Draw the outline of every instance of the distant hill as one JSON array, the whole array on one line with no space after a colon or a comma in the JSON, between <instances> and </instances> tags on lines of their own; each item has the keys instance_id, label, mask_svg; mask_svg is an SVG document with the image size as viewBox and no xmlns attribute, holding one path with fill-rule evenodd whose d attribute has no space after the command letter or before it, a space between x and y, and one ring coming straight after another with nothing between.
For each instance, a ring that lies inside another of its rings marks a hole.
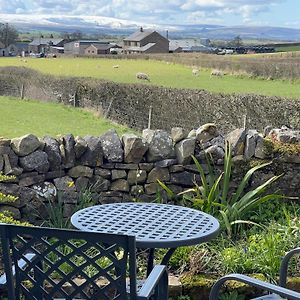
<instances>
[{"instance_id":1,"label":"distant hill","mask_svg":"<svg viewBox=\"0 0 300 300\"><path fill-rule=\"evenodd\" d=\"M125 35L134 31L138 28L142 26L146 29L154 29L162 33L169 32L169 37L205 37L213 39L231 39L239 34L242 39L259 39L270 40L293 41L300 41L300 29L278 27L258 26L226 26L202 24L189 25L151 24L113 18L96 16L76 16L50 15L0 14L0 23L9 23L14 25L21 31L30 31L34 30L60 32L80 30L86 33L100 33Z\"/></svg>"}]
</instances>

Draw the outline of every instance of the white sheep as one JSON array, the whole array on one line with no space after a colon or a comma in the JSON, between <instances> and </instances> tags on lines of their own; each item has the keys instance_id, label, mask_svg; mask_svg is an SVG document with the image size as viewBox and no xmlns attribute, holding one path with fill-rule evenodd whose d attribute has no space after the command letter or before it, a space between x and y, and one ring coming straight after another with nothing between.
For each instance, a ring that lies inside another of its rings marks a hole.
<instances>
[{"instance_id":1,"label":"white sheep","mask_svg":"<svg viewBox=\"0 0 300 300\"><path fill-rule=\"evenodd\" d=\"M195 76L199 76L200 72L199 73L199 69L195 68L192 69L192 74Z\"/></svg>"},{"instance_id":2,"label":"white sheep","mask_svg":"<svg viewBox=\"0 0 300 300\"><path fill-rule=\"evenodd\" d=\"M136 77L137 79L150 81L149 75L148 74L139 72L140 73L136 73Z\"/></svg>"},{"instance_id":3,"label":"white sheep","mask_svg":"<svg viewBox=\"0 0 300 300\"><path fill-rule=\"evenodd\" d=\"M210 77L214 76L221 77L224 75L222 71L215 69L211 71Z\"/></svg>"},{"instance_id":4,"label":"white sheep","mask_svg":"<svg viewBox=\"0 0 300 300\"><path fill-rule=\"evenodd\" d=\"M117 69L118 67L119 69L119 65L114 65L113 68Z\"/></svg>"}]
</instances>

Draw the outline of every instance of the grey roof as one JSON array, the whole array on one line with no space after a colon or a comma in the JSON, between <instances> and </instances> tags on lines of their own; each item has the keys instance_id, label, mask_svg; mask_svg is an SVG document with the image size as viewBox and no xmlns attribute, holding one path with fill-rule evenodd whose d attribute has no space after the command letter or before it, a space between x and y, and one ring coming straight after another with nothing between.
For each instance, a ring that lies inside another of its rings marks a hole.
<instances>
[{"instance_id":1,"label":"grey roof","mask_svg":"<svg viewBox=\"0 0 300 300\"><path fill-rule=\"evenodd\" d=\"M91 46L95 47L97 50L107 50L114 47L114 45L110 44L95 44L97 45L91 44L90 46L86 48L86 49L90 47Z\"/></svg>"},{"instance_id":2,"label":"grey roof","mask_svg":"<svg viewBox=\"0 0 300 300\"><path fill-rule=\"evenodd\" d=\"M187 48L195 46L202 46L200 40L194 39L181 39L179 40L170 40L170 44L169 42L170 47L175 48L181 47L183 48Z\"/></svg>"},{"instance_id":3,"label":"grey roof","mask_svg":"<svg viewBox=\"0 0 300 300\"><path fill-rule=\"evenodd\" d=\"M146 30L140 31L141 30L137 31L132 34L123 40L126 41L140 41L154 32L156 31L150 31Z\"/></svg>"},{"instance_id":4,"label":"grey roof","mask_svg":"<svg viewBox=\"0 0 300 300\"><path fill-rule=\"evenodd\" d=\"M144 46L142 47L133 46L129 47L126 47L126 51L135 51L144 52L154 46L157 43L149 43Z\"/></svg>"},{"instance_id":5,"label":"grey roof","mask_svg":"<svg viewBox=\"0 0 300 300\"><path fill-rule=\"evenodd\" d=\"M23 42L16 42L14 45L19 49L26 49L27 51L29 43Z\"/></svg>"},{"instance_id":6,"label":"grey roof","mask_svg":"<svg viewBox=\"0 0 300 300\"><path fill-rule=\"evenodd\" d=\"M110 43L108 42L107 42L96 40L76 40L78 41L73 41L75 42L83 44L104 44L106 45Z\"/></svg>"},{"instance_id":7,"label":"grey roof","mask_svg":"<svg viewBox=\"0 0 300 300\"><path fill-rule=\"evenodd\" d=\"M62 42L64 39L47 38L36 38L30 43L29 44L30 46L47 45L51 45L49 44L56 45Z\"/></svg>"}]
</instances>

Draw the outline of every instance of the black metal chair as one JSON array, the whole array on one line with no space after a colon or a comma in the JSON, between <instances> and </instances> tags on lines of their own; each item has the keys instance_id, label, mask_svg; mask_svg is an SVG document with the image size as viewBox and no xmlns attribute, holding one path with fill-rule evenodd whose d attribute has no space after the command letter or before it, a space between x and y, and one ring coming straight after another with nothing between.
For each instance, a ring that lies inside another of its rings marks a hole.
<instances>
[{"instance_id":1,"label":"black metal chair","mask_svg":"<svg viewBox=\"0 0 300 300\"><path fill-rule=\"evenodd\" d=\"M248 284L252 286L269 292L269 294L253 299L258 300L274 300L287 299L300 300L300 293L291 290L286 288L288 268L288 264L291 258L295 255L300 253L300 248L297 248L290 251L286 254L282 260L280 270L279 285L272 284L240 274L233 274L227 275L219 279L214 285L210 293L209 300L217 300L222 286L225 282L230 280L239 281Z\"/></svg>"},{"instance_id":2,"label":"black metal chair","mask_svg":"<svg viewBox=\"0 0 300 300\"><path fill-rule=\"evenodd\" d=\"M35 300L50 299L91 299L95 300L120 299L144 300L152 298L159 300L166 300L168 296L168 276L165 266L155 266L141 288L137 289L136 262L136 252L135 237L131 236L70 230L0 224L1 242L3 259L5 268L6 284L9 300L31 299ZM130 292L126 293L126 277L130 283Z\"/></svg>"}]
</instances>

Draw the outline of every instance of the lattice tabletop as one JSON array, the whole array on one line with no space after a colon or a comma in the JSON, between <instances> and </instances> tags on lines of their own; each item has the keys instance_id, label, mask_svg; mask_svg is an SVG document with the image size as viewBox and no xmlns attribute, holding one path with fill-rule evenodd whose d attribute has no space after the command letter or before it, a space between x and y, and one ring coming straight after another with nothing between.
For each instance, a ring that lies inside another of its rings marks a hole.
<instances>
[{"instance_id":1,"label":"lattice tabletop","mask_svg":"<svg viewBox=\"0 0 300 300\"><path fill-rule=\"evenodd\" d=\"M117 203L94 206L83 209L75 213L71 218L71 223L78 229L88 231L94 231L107 233L124 234L136 236L136 243L138 248L172 248L182 246L198 244L209 240L218 234L219 226L219 222L213 217L203 212L193 209L174 205L147 203Z\"/></svg>"}]
</instances>

